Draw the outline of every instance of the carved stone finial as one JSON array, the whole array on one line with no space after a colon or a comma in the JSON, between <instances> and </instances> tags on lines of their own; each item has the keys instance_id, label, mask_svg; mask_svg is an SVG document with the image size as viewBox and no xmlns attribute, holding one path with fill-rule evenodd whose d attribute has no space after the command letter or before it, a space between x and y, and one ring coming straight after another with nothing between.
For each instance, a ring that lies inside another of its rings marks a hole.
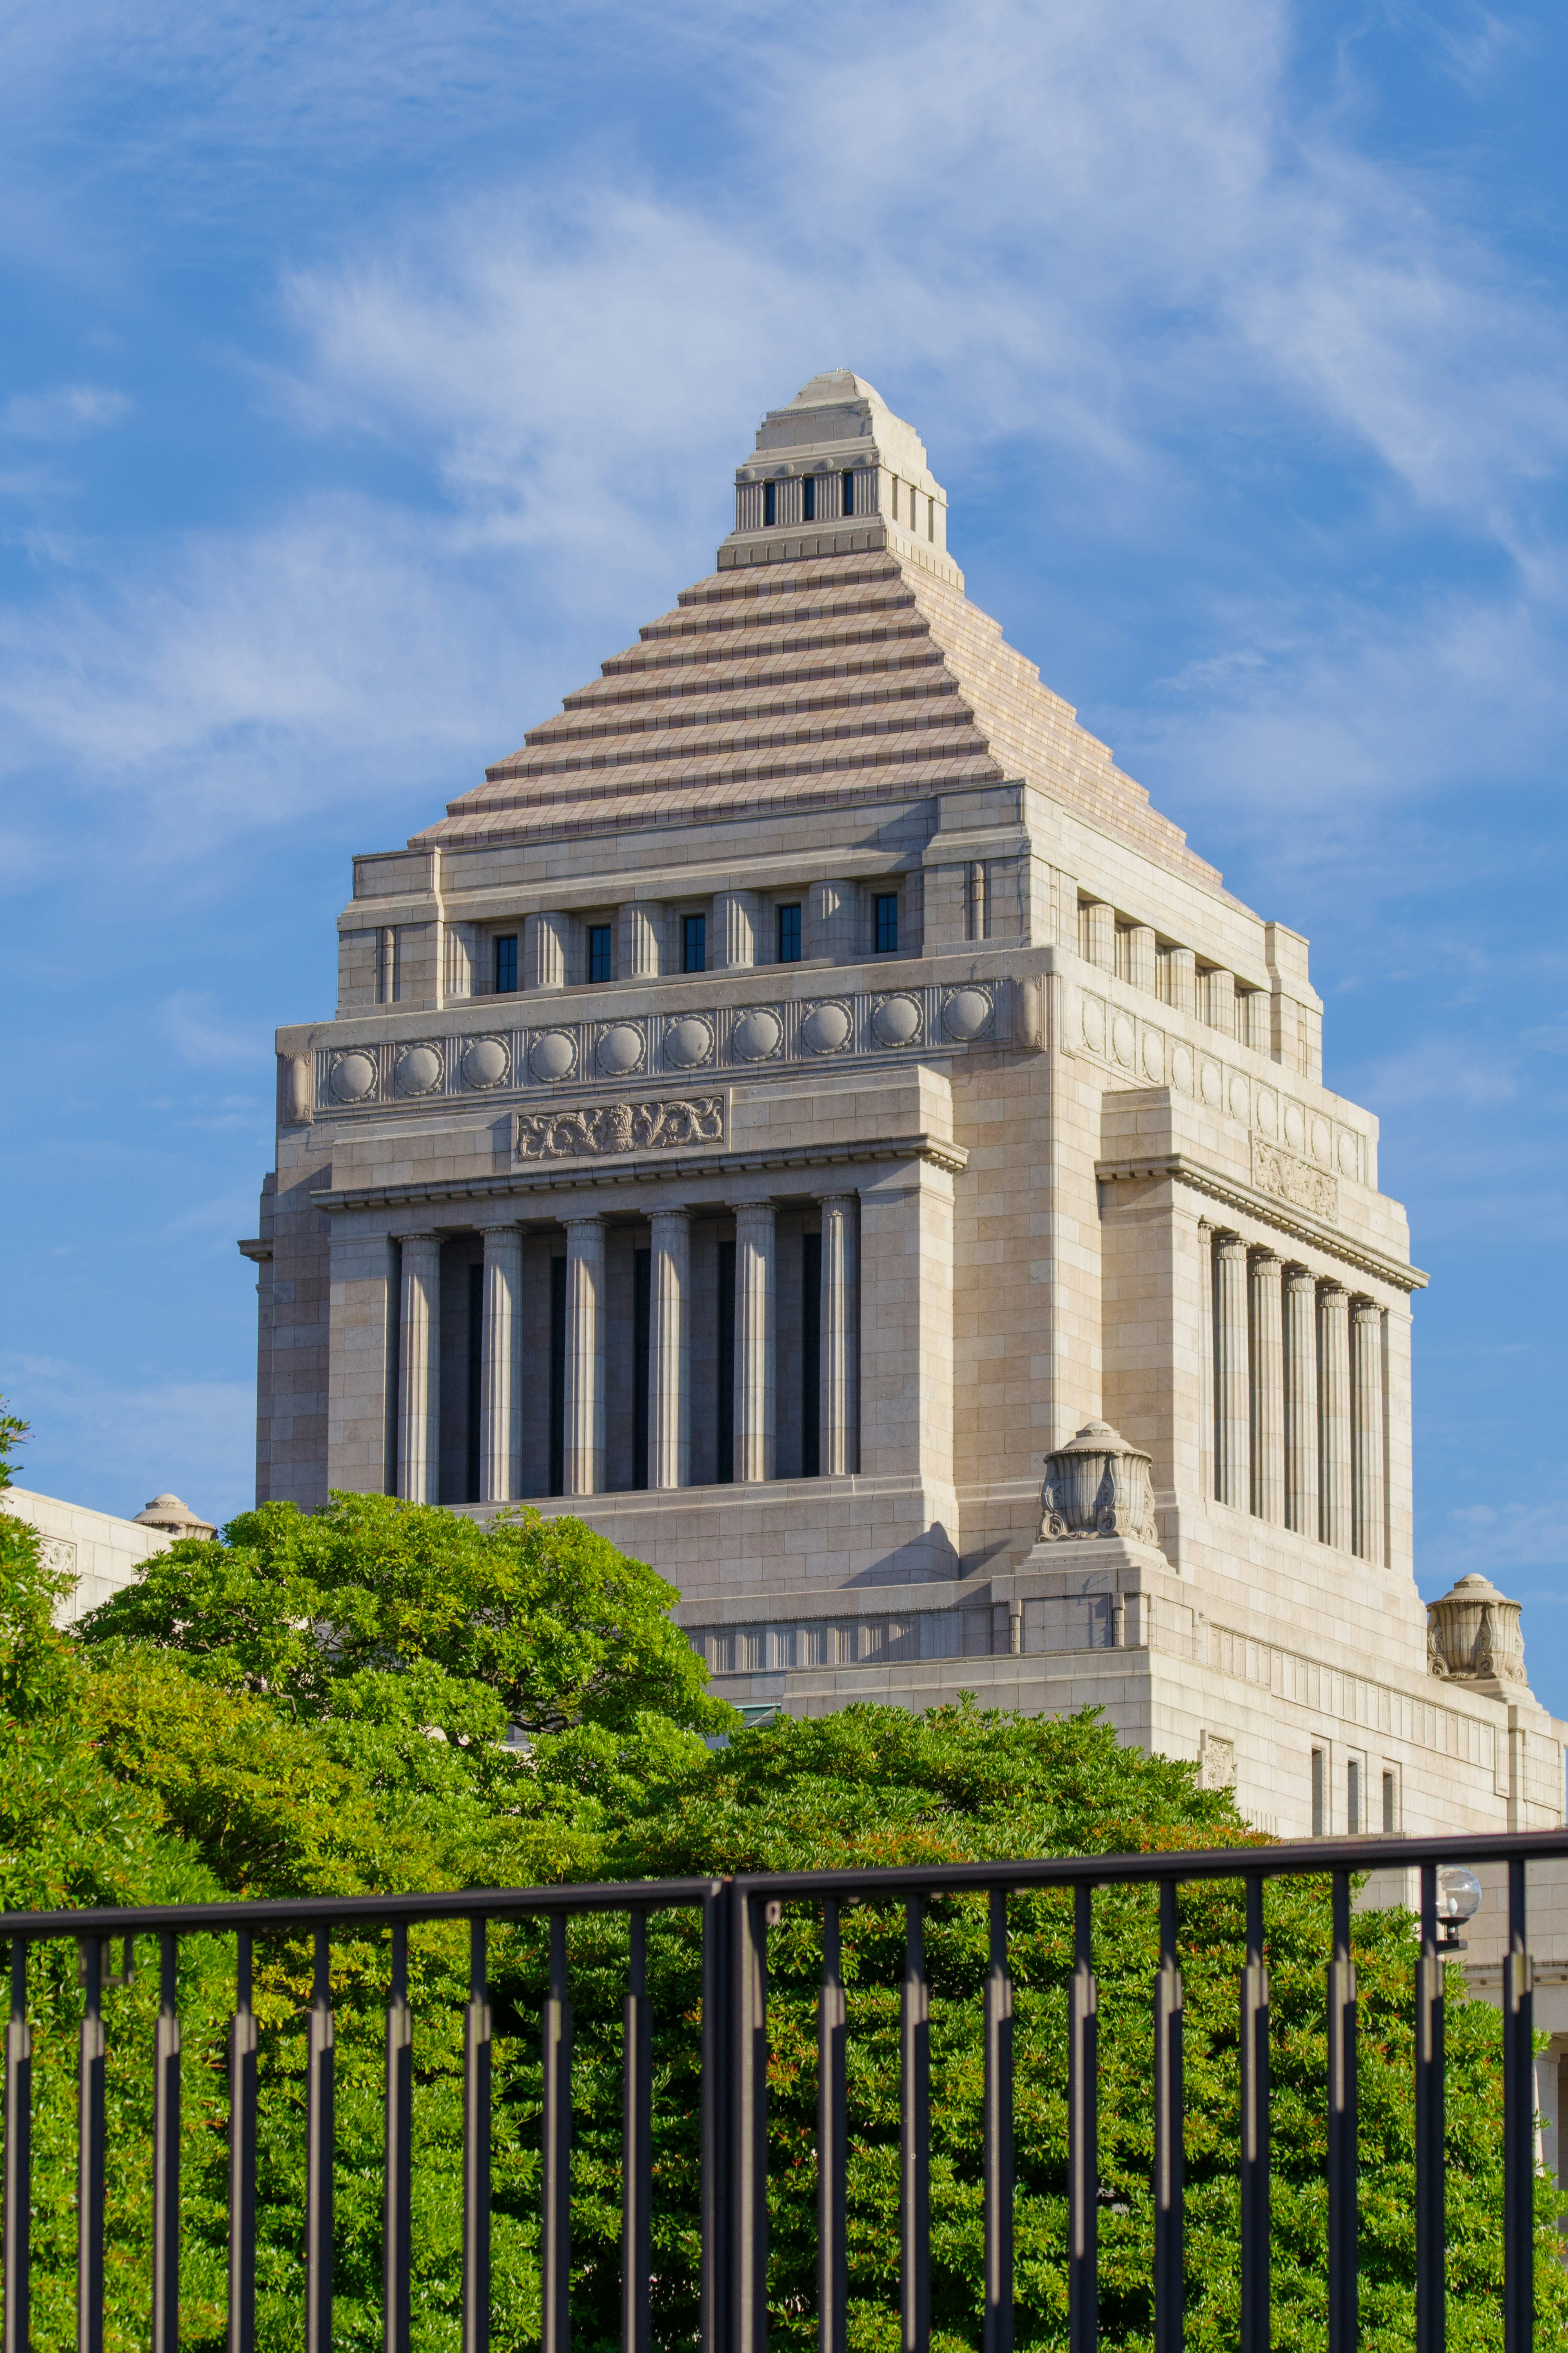
<instances>
[{"instance_id":1,"label":"carved stone finial","mask_svg":"<svg viewBox=\"0 0 1568 2353\"><path fill-rule=\"evenodd\" d=\"M1128 1443L1110 1425L1096 1419L1086 1424L1068 1442L1046 1458L1040 1541L1112 1535L1157 1546L1159 1538L1152 1505L1152 1457Z\"/></svg>"},{"instance_id":2,"label":"carved stone finial","mask_svg":"<svg viewBox=\"0 0 1568 2353\"><path fill-rule=\"evenodd\" d=\"M1474 1683L1492 1683L1527 1685L1520 1604L1502 1596L1485 1576L1471 1574L1460 1578L1447 1594L1428 1605L1428 1665L1435 1675Z\"/></svg>"}]
</instances>

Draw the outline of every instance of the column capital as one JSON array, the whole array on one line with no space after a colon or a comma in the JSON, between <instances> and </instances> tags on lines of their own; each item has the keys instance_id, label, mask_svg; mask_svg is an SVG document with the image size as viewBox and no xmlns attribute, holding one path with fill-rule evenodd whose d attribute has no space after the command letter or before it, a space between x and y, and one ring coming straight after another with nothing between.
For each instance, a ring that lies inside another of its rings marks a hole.
<instances>
[{"instance_id":1,"label":"column capital","mask_svg":"<svg viewBox=\"0 0 1568 2353\"><path fill-rule=\"evenodd\" d=\"M1247 1245L1238 1235L1216 1230L1215 1237L1215 1248L1217 1256L1233 1261L1245 1261L1247 1253Z\"/></svg>"},{"instance_id":2,"label":"column capital","mask_svg":"<svg viewBox=\"0 0 1568 2353\"><path fill-rule=\"evenodd\" d=\"M1299 1265L1287 1265L1285 1275L1286 1290L1298 1293L1309 1292L1316 1293L1317 1279L1310 1271Z\"/></svg>"},{"instance_id":3,"label":"column capital","mask_svg":"<svg viewBox=\"0 0 1568 2353\"><path fill-rule=\"evenodd\" d=\"M1250 1252L1250 1262L1256 1270L1266 1270L1271 1268L1284 1269L1284 1260L1268 1246L1254 1246Z\"/></svg>"},{"instance_id":4,"label":"column capital","mask_svg":"<svg viewBox=\"0 0 1568 2353\"><path fill-rule=\"evenodd\" d=\"M689 1208L667 1208L653 1210L648 1213L648 1223L657 1234L661 1229L667 1231L675 1231L683 1227L689 1227L694 1213Z\"/></svg>"},{"instance_id":5,"label":"column capital","mask_svg":"<svg viewBox=\"0 0 1568 2353\"><path fill-rule=\"evenodd\" d=\"M1357 1299L1352 1302L1351 1317L1353 1324L1374 1323L1381 1326L1383 1311L1375 1302L1364 1299Z\"/></svg>"},{"instance_id":6,"label":"column capital","mask_svg":"<svg viewBox=\"0 0 1568 2353\"><path fill-rule=\"evenodd\" d=\"M772 1226L776 1219L777 1207L772 1200L742 1202L735 1205L733 1209L738 1229L742 1223L757 1226Z\"/></svg>"},{"instance_id":7,"label":"column capital","mask_svg":"<svg viewBox=\"0 0 1568 2353\"><path fill-rule=\"evenodd\" d=\"M833 1208L850 1208L858 1206L860 1197L858 1191L838 1190L818 1196L818 1207L823 1209Z\"/></svg>"},{"instance_id":8,"label":"column capital","mask_svg":"<svg viewBox=\"0 0 1568 2353\"><path fill-rule=\"evenodd\" d=\"M600 1210L590 1212L570 1212L562 1216L561 1224L569 1230L575 1227L602 1228L605 1221L605 1213Z\"/></svg>"},{"instance_id":9,"label":"column capital","mask_svg":"<svg viewBox=\"0 0 1568 2353\"><path fill-rule=\"evenodd\" d=\"M1324 1304L1333 1306L1336 1310L1342 1303L1348 1306L1350 1294L1344 1285L1334 1280L1324 1280L1319 1286L1320 1295Z\"/></svg>"}]
</instances>

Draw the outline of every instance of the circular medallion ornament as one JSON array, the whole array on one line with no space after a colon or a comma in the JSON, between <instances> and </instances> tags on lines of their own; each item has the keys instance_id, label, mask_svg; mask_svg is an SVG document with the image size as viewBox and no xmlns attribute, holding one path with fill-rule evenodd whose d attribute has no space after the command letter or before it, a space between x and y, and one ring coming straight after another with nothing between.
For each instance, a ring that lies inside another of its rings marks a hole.
<instances>
[{"instance_id":1,"label":"circular medallion ornament","mask_svg":"<svg viewBox=\"0 0 1568 2353\"><path fill-rule=\"evenodd\" d=\"M1132 1021L1126 1014L1120 1013L1115 1016L1111 1028L1111 1040L1114 1058L1122 1067L1131 1067L1134 1050L1134 1029Z\"/></svg>"},{"instance_id":2,"label":"circular medallion ornament","mask_svg":"<svg viewBox=\"0 0 1568 2353\"><path fill-rule=\"evenodd\" d=\"M711 1060L714 1043L712 1029L707 1020L697 1015L688 1015L674 1021L665 1033L663 1052L666 1064L680 1070L694 1067Z\"/></svg>"},{"instance_id":3,"label":"circular medallion ornament","mask_svg":"<svg viewBox=\"0 0 1568 2353\"><path fill-rule=\"evenodd\" d=\"M595 1055L596 1067L602 1075L611 1077L626 1075L640 1067L645 1049L644 1036L639 1029L629 1023L618 1023L605 1030L598 1039Z\"/></svg>"},{"instance_id":4,"label":"circular medallion ornament","mask_svg":"<svg viewBox=\"0 0 1568 2353\"><path fill-rule=\"evenodd\" d=\"M1144 1074L1151 1082L1160 1085L1164 1080L1164 1040L1162 1033L1150 1029L1144 1031L1142 1045L1142 1057Z\"/></svg>"},{"instance_id":5,"label":"circular medallion ornament","mask_svg":"<svg viewBox=\"0 0 1568 2353\"><path fill-rule=\"evenodd\" d=\"M1332 1138L1329 1122L1321 1116L1314 1116L1311 1124L1310 1141L1312 1156L1321 1165L1327 1166L1331 1158Z\"/></svg>"},{"instance_id":6,"label":"circular medallion ornament","mask_svg":"<svg viewBox=\"0 0 1568 2353\"><path fill-rule=\"evenodd\" d=\"M479 1090L489 1089L504 1082L510 1072L510 1052L505 1041L492 1035L473 1039L468 1046L462 1057L461 1074L465 1086Z\"/></svg>"},{"instance_id":7,"label":"circular medallion ornament","mask_svg":"<svg viewBox=\"0 0 1568 2353\"><path fill-rule=\"evenodd\" d=\"M1265 1088L1258 1091L1256 1102L1256 1114L1258 1126L1263 1134L1271 1136L1275 1134L1278 1121L1278 1100L1272 1091Z\"/></svg>"},{"instance_id":8,"label":"circular medallion ornament","mask_svg":"<svg viewBox=\"0 0 1568 2353\"><path fill-rule=\"evenodd\" d=\"M442 1075L442 1062L439 1051L433 1046L422 1044L410 1047L399 1057L395 1067L395 1086L399 1096L416 1096L428 1093L439 1085Z\"/></svg>"},{"instance_id":9,"label":"circular medallion ornament","mask_svg":"<svg viewBox=\"0 0 1568 2353\"><path fill-rule=\"evenodd\" d=\"M1231 1116L1242 1124L1247 1124L1249 1116L1249 1105L1247 1083L1245 1078L1238 1074L1232 1074L1229 1089L1229 1106Z\"/></svg>"},{"instance_id":10,"label":"circular medallion ornament","mask_svg":"<svg viewBox=\"0 0 1568 2353\"><path fill-rule=\"evenodd\" d=\"M1211 1061L1205 1061L1201 1065L1200 1088L1203 1102L1212 1108L1218 1108L1222 1099L1222 1074L1217 1065Z\"/></svg>"},{"instance_id":11,"label":"circular medallion ornament","mask_svg":"<svg viewBox=\"0 0 1568 2353\"><path fill-rule=\"evenodd\" d=\"M732 1034L731 1046L736 1059L744 1061L755 1061L770 1058L777 1052L782 1042L782 1024L777 1014L768 1008L756 1008L745 1014L737 1023Z\"/></svg>"},{"instance_id":12,"label":"circular medallion ornament","mask_svg":"<svg viewBox=\"0 0 1568 2353\"><path fill-rule=\"evenodd\" d=\"M1289 1148L1300 1153L1303 1145L1305 1134L1304 1116L1300 1106L1293 1102L1287 1103L1284 1113L1283 1127L1285 1140Z\"/></svg>"},{"instance_id":13,"label":"circular medallion ornament","mask_svg":"<svg viewBox=\"0 0 1568 2353\"><path fill-rule=\"evenodd\" d=\"M848 1008L840 1002L829 1001L813 1006L802 1020L799 1034L801 1043L807 1051L816 1055L841 1050L851 1037L852 1022Z\"/></svg>"},{"instance_id":14,"label":"circular medallion ornament","mask_svg":"<svg viewBox=\"0 0 1568 2353\"><path fill-rule=\"evenodd\" d=\"M556 1081L568 1076L574 1068L576 1058L575 1040L570 1033L563 1030L549 1030L539 1034L534 1039L529 1054L529 1068L533 1078L542 1082Z\"/></svg>"},{"instance_id":15,"label":"circular medallion ornament","mask_svg":"<svg viewBox=\"0 0 1568 2353\"><path fill-rule=\"evenodd\" d=\"M1105 1040L1105 1010L1102 1001L1086 995L1081 999L1080 1024L1084 1042L1094 1054L1103 1054Z\"/></svg>"},{"instance_id":16,"label":"circular medallion ornament","mask_svg":"<svg viewBox=\"0 0 1568 2353\"><path fill-rule=\"evenodd\" d=\"M1358 1173L1358 1157L1355 1136L1348 1132L1342 1132L1339 1139L1338 1156L1340 1170L1347 1177L1354 1178Z\"/></svg>"},{"instance_id":17,"label":"circular medallion ornament","mask_svg":"<svg viewBox=\"0 0 1568 2353\"><path fill-rule=\"evenodd\" d=\"M342 1054L332 1066L330 1082L331 1092L337 1102L347 1103L362 1101L372 1092L376 1081L376 1064L372 1054L362 1050L351 1050Z\"/></svg>"},{"instance_id":18,"label":"circular medallion ornament","mask_svg":"<svg viewBox=\"0 0 1568 2353\"><path fill-rule=\"evenodd\" d=\"M955 989L946 999L942 1008L942 1028L950 1038L960 1042L969 1042L979 1037L991 1022L993 1010L992 1000L985 991L976 987Z\"/></svg>"},{"instance_id":19,"label":"circular medallion ornament","mask_svg":"<svg viewBox=\"0 0 1568 2353\"><path fill-rule=\"evenodd\" d=\"M1193 1063L1190 1050L1185 1045L1178 1043L1173 1049L1171 1059L1171 1077L1173 1086L1181 1092L1191 1094L1193 1086Z\"/></svg>"},{"instance_id":20,"label":"circular medallion ornament","mask_svg":"<svg viewBox=\"0 0 1568 2353\"><path fill-rule=\"evenodd\" d=\"M884 998L876 1006L871 1018L871 1029L878 1041L887 1048L904 1047L918 1039L922 1025L920 1004L912 997L900 994Z\"/></svg>"}]
</instances>

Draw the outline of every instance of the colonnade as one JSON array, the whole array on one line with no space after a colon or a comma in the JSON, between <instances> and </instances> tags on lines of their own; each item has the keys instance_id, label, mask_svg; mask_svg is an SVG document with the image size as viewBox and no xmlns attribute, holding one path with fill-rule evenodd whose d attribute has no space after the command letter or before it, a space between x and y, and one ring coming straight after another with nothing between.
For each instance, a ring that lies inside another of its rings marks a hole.
<instances>
[{"instance_id":1,"label":"colonnade","mask_svg":"<svg viewBox=\"0 0 1568 2353\"><path fill-rule=\"evenodd\" d=\"M1231 1233L1212 1236L1215 1496L1220 1501L1382 1566L1386 1560L1385 1315L1379 1305Z\"/></svg>"},{"instance_id":2,"label":"colonnade","mask_svg":"<svg viewBox=\"0 0 1568 2353\"><path fill-rule=\"evenodd\" d=\"M722 1212L671 1208L647 1219L647 1487L677 1489L691 1484L692 1222ZM570 1496L601 1493L606 1487L606 1219L598 1211L565 1215L563 1371L560 1396L562 1492ZM515 1224L483 1228L479 1353L479 1501L506 1502L518 1498L525 1417L550 1413L550 1391L525 1393L520 1371L524 1234ZM732 1479L742 1484L774 1478L778 1337L775 1204L743 1202L733 1209ZM817 1337L817 1472L843 1476L858 1469L858 1202L851 1193L822 1198ZM396 1492L412 1501L436 1501L439 1479L441 1235L427 1231L401 1237Z\"/></svg>"}]
</instances>

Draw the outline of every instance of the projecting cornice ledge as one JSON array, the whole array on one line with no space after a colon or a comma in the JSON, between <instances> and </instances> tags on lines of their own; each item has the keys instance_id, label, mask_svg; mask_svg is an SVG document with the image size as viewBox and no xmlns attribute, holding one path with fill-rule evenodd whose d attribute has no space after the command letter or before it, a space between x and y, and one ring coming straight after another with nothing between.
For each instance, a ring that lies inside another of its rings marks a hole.
<instances>
[{"instance_id":1,"label":"projecting cornice ledge","mask_svg":"<svg viewBox=\"0 0 1568 2353\"><path fill-rule=\"evenodd\" d=\"M313 1205L329 1215L402 1206L526 1198L673 1180L688 1185L698 1179L870 1163L921 1160L949 1174L962 1174L970 1157L965 1147L923 1133L834 1145L805 1145L682 1155L616 1155L612 1158L580 1158L548 1172L515 1169L471 1178L313 1191Z\"/></svg>"},{"instance_id":2,"label":"projecting cornice ledge","mask_svg":"<svg viewBox=\"0 0 1568 2353\"><path fill-rule=\"evenodd\" d=\"M1346 1234L1342 1229L1240 1178L1223 1173L1180 1152L1098 1162L1095 1174L1101 1184L1146 1179L1172 1179L1270 1225L1407 1293L1426 1287L1427 1273Z\"/></svg>"}]
</instances>

